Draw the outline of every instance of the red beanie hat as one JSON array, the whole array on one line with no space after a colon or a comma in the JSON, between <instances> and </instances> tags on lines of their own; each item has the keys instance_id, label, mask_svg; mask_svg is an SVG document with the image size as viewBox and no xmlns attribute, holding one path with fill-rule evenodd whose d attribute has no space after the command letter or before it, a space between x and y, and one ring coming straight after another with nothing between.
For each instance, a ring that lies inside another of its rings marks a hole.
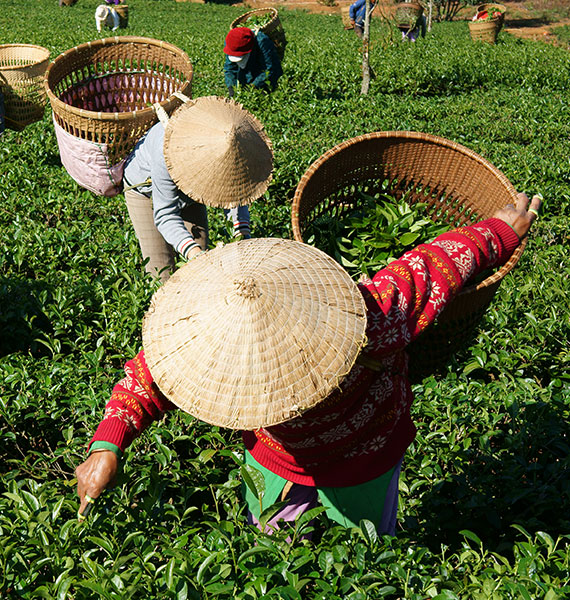
<instances>
[{"instance_id":1,"label":"red beanie hat","mask_svg":"<svg viewBox=\"0 0 570 600\"><path fill-rule=\"evenodd\" d=\"M252 30L246 27L235 27L229 31L225 39L224 53L231 56L244 56L252 51L254 43L254 35Z\"/></svg>"}]
</instances>

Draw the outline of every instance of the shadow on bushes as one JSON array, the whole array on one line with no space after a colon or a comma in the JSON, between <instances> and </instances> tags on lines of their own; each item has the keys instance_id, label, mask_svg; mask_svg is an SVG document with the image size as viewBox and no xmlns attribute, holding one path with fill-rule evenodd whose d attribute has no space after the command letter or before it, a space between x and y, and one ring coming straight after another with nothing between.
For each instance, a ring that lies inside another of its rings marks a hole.
<instances>
[{"instance_id":1,"label":"shadow on bushes","mask_svg":"<svg viewBox=\"0 0 570 600\"><path fill-rule=\"evenodd\" d=\"M538 18L516 19L511 19L505 18L505 26L515 29L519 28L540 27L550 25L551 21L545 18Z\"/></svg>"},{"instance_id":2,"label":"shadow on bushes","mask_svg":"<svg viewBox=\"0 0 570 600\"><path fill-rule=\"evenodd\" d=\"M549 403L532 403L516 409L518 413L506 418L493 433L486 450L470 449L455 454L454 465L447 465L456 472L451 479L433 487L431 491L423 495L416 518L406 518L403 524L408 531L417 530L414 534L435 551L439 551L442 543L457 545L462 539L459 531L467 529L477 534L489 550L499 551L510 548L517 534L511 525L520 524L529 532L544 531L555 537L568 532L570 527L570 483L568 476L570 465L570 426L565 416L564 400L561 395Z\"/></svg>"},{"instance_id":3,"label":"shadow on bushes","mask_svg":"<svg viewBox=\"0 0 570 600\"><path fill-rule=\"evenodd\" d=\"M222 5L233 5L241 3L241 0L203 0L204 5L205 4ZM246 11L250 9L244 9L244 14Z\"/></svg>"},{"instance_id":4,"label":"shadow on bushes","mask_svg":"<svg viewBox=\"0 0 570 600\"><path fill-rule=\"evenodd\" d=\"M36 341L39 337L43 337L51 332L51 323L44 313L41 305L37 298L42 291L49 289L48 285L42 282L1 278L0 283L0 357L19 351L29 351L35 355L42 353L43 346Z\"/></svg>"}]
</instances>

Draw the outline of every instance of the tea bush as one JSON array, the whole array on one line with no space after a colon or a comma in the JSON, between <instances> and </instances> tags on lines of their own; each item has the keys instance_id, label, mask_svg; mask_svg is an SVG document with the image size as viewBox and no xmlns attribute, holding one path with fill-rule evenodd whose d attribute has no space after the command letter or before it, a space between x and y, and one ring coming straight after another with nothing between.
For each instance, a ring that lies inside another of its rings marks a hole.
<instances>
[{"instance_id":1,"label":"tea bush","mask_svg":"<svg viewBox=\"0 0 570 600\"><path fill-rule=\"evenodd\" d=\"M471 43L465 22L440 23L418 44L400 44L378 19L372 22L371 62L374 75L368 97L360 96L360 41L342 28L340 18L279 9L288 40L280 86L272 95L241 89L237 98L263 122L275 147L275 176L266 196L251 207L254 236L291 236L290 203L297 182L313 160L340 141L373 130L415 130L441 135L474 149L500 168L518 189L545 195L544 210L517 269L505 278L471 345L462 349L446 369L415 384L414 416L419 434L406 455L401 481L400 524L396 538L378 537L367 521L352 530L336 527L317 511L298 520L291 544L284 531L268 538L246 523L240 492L242 453L238 434L202 424L181 412L158 423L129 449L116 489L105 494L87 523L77 524L74 474L123 364L140 346L140 322L156 285L144 276L139 249L121 198L101 198L79 188L62 168L48 108L43 121L0 137L0 428L0 598L164 598L481 599L558 599L570 597L568 412L570 403L568 290L570 281L569 246L570 181L568 100L570 56L565 49L514 39L502 31L495 47ZM244 7L159 0L139 0L131 4L129 34L164 39L186 50L194 65L193 96L225 93L222 74L224 34ZM53 56L97 36L93 14L99 0L81 0L72 8L59 8L54 0L0 0L0 26L4 43L35 43L49 48ZM229 238L221 212L211 210L212 244Z\"/></svg>"}]
</instances>

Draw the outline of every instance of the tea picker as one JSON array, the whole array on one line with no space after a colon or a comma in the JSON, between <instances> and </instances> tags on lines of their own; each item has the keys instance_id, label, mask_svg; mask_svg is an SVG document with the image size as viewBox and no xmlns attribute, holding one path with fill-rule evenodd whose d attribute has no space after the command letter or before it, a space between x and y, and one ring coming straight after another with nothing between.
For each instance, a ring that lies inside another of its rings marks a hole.
<instances>
[{"instance_id":1,"label":"tea picker","mask_svg":"<svg viewBox=\"0 0 570 600\"><path fill-rule=\"evenodd\" d=\"M366 12L366 0L357 0L349 6L349 15L350 23L355 32L358 37L362 37L364 32L364 23ZM377 5L374 1L375 0L370 0L370 16Z\"/></svg>"},{"instance_id":2,"label":"tea picker","mask_svg":"<svg viewBox=\"0 0 570 600\"><path fill-rule=\"evenodd\" d=\"M98 33L105 27L114 31L120 27L120 17L116 10L112 7L105 5L100 5L96 8L95 15L95 20Z\"/></svg>"},{"instance_id":3,"label":"tea picker","mask_svg":"<svg viewBox=\"0 0 570 600\"><path fill-rule=\"evenodd\" d=\"M137 144L125 164L123 181L127 208L140 245L147 272L166 281L175 265L175 252L184 258L189 259L206 250L208 238L207 206L223 208L228 219L232 221L234 238L250 238L250 219L248 205L264 194L271 178L273 163L271 144L261 123L250 113L233 100L211 96L190 100L177 109L169 119L164 111L157 111L160 119Z\"/></svg>"},{"instance_id":4,"label":"tea picker","mask_svg":"<svg viewBox=\"0 0 570 600\"><path fill-rule=\"evenodd\" d=\"M425 37L427 28L427 21L424 12L423 6L419 3L406 1L398 4L395 13L395 17L397 25L401 32L402 40L407 41L415 42L419 36Z\"/></svg>"},{"instance_id":5,"label":"tea picker","mask_svg":"<svg viewBox=\"0 0 570 600\"><path fill-rule=\"evenodd\" d=\"M252 85L257 88L272 91L276 86L279 79L283 73L280 59L274 42L261 30L255 32L247 27L238 26L229 30L225 40L224 52L226 56L224 67L225 84L228 89L228 94L231 98L234 94L234 90L237 85Z\"/></svg>"},{"instance_id":6,"label":"tea picker","mask_svg":"<svg viewBox=\"0 0 570 600\"><path fill-rule=\"evenodd\" d=\"M143 350L125 365L125 378L115 385L101 421L89 445L89 456L76 470L81 512L112 483L123 451L155 420L176 407L211 425L242 430L246 463L260 470L266 479L263 500L246 491L250 522L258 523L260 512L280 499L287 503L268 524L276 528L280 519L289 522L321 501L331 519L346 526L358 525L362 518L372 521L380 533L395 533L399 472L405 450L416 437L409 410L414 397L407 377L408 359L404 349L435 319L471 276L488 267L505 264L525 236L540 209L541 199L519 194L516 203L497 211L493 217L449 232L408 252L375 275L356 284L335 260L312 246L288 239L249 239L217 248L182 266L154 295L142 327Z\"/></svg>"}]
</instances>

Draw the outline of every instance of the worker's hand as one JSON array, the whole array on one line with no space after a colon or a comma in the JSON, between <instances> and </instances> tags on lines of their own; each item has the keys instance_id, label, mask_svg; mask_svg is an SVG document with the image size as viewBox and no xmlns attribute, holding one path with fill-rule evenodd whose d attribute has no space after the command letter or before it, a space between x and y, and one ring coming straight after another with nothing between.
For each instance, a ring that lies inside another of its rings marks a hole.
<instances>
[{"instance_id":1,"label":"worker's hand","mask_svg":"<svg viewBox=\"0 0 570 600\"><path fill-rule=\"evenodd\" d=\"M87 460L77 467L75 471L77 482L77 491L80 501L79 514L83 513L88 504L86 495L95 500L107 488L113 487L118 467L118 458L114 452L107 450L98 450L90 455Z\"/></svg>"},{"instance_id":2,"label":"worker's hand","mask_svg":"<svg viewBox=\"0 0 570 600\"><path fill-rule=\"evenodd\" d=\"M540 196L535 195L530 202L530 207L528 196L524 193L519 193L517 197L516 206L512 204L508 204L503 208L497 211L493 216L504 221L510 225L521 239L527 235L532 224L538 216L542 202Z\"/></svg>"},{"instance_id":3,"label":"worker's hand","mask_svg":"<svg viewBox=\"0 0 570 600\"><path fill-rule=\"evenodd\" d=\"M201 254L206 251L204 251L198 246L196 246L192 248L186 253L186 260L190 260Z\"/></svg>"}]
</instances>

